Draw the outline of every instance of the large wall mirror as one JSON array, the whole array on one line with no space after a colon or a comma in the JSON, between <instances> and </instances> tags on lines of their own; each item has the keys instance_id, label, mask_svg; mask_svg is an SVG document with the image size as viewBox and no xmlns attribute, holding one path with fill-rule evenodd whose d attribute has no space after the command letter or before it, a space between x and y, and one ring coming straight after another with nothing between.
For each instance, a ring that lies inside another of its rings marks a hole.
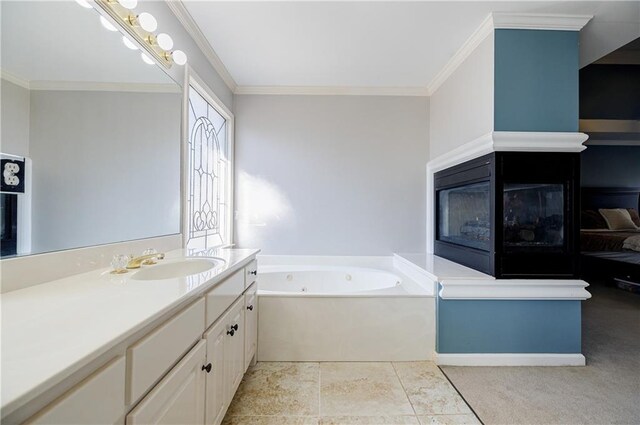
<instances>
[{"instance_id":1,"label":"large wall mirror","mask_svg":"<svg viewBox=\"0 0 640 425\"><path fill-rule=\"evenodd\" d=\"M181 89L159 66L143 63L139 50L126 48L121 32L105 30L95 10L81 7L74 1L1 1L1 81L2 223L2 257L40 253L180 233L180 138L182 98Z\"/></svg>"}]
</instances>

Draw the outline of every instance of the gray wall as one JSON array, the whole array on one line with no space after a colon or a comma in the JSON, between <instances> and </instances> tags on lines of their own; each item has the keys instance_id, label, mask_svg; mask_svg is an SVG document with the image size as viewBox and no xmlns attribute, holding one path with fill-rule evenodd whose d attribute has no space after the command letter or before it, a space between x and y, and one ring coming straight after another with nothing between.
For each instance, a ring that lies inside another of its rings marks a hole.
<instances>
[{"instance_id":1,"label":"gray wall","mask_svg":"<svg viewBox=\"0 0 640 425\"><path fill-rule=\"evenodd\" d=\"M4 79L0 79L0 102L1 106L0 113L1 124L0 143L0 152L22 156L28 156L29 148L29 125L30 95L29 90L14 84Z\"/></svg>"},{"instance_id":2,"label":"gray wall","mask_svg":"<svg viewBox=\"0 0 640 425\"><path fill-rule=\"evenodd\" d=\"M581 185L587 187L640 187L640 140L637 146L590 146L581 153Z\"/></svg>"},{"instance_id":3,"label":"gray wall","mask_svg":"<svg viewBox=\"0 0 640 425\"><path fill-rule=\"evenodd\" d=\"M236 176L237 243L241 247L260 247L264 254L335 255L387 255L393 252L425 252L425 167L428 157L428 97L326 96L237 96L235 100L236 132Z\"/></svg>"},{"instance_id":4,"label":"gray wall","mask_svg":"<svg viewBox=\"0 0 640 425\"><path fill-rule=\"evenodd\" d=\"M180 125L181 95L176 93L140 93L61 91L31 91L31 112L30 153L33 173L32 252L44 252L163 235L180 232Z\"/></svg>"},{"instance_id":5,"label":"gray wall","mask_svg":"<svg viewBox=\"0 0 640 425\"><path fill-rule=\"evenodd\" d=\"M433 159L493 130L494 96L494 35L492 32L436 91L430 98L430 158Z\"/></svg>"}]
</instances>

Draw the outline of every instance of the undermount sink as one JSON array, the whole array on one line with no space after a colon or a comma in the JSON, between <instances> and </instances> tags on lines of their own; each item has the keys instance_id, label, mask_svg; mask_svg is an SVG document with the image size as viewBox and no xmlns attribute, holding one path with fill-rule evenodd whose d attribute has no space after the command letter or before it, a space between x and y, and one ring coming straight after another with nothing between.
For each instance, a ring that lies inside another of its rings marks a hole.
<instances>
[{"instance_id":1,"label":"undermount sink","mask_svg":"<svg viewBox=\"0 0 640 425\"><path fill-rule=\"evenodd\" d=\"M186 258L177 260L161 260L158 264L154 265L146 266L133 274L130 279L137 280L160 280L184 277L197 274L202 273L224 264L225 260L217 258Z\"/></svg>"}]
</instances>

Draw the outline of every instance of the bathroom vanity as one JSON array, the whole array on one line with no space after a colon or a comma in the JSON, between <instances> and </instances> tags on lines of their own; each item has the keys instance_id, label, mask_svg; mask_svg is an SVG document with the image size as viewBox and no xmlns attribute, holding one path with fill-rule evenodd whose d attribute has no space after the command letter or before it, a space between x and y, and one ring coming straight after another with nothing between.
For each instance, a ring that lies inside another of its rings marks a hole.
<instances>
[{"instance_id":1,"label":"bathroom vanity","mask_svg":"<svg viewBox=\"0 0 640 425\"><path fill-rule=\"evenodd\" d=\"M159 265L195 258L217 260L215 268L187 276L159 279L135 279L136 273L159 266L148 267L118 276L102 269L2 294L2 423L52 424L57 423L145 424L154 423L217 424L221 422L246 370L255 357L257 345L256 260L257 250L218 249L213 251L194 251L178 250L169 252Z\"/></svg>"}]
</instances>

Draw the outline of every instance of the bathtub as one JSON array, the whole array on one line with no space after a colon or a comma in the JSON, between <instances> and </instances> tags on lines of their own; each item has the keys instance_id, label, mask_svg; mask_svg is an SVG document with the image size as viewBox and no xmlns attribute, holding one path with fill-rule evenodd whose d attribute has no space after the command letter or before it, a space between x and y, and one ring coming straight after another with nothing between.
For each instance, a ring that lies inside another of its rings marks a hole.
<instances>
[{"instance_id":1,"label":"bathtub","mask_svg":"<svg viewBox=\"0 0 640 425\"><path fill-rule=\"evenodd\" d=\"M261 256L258 261L258 361L400 361L431 360L435 347L435 291L433 282L409 277L390 257L299 257Z\"/></svg>"}]
</instances>

